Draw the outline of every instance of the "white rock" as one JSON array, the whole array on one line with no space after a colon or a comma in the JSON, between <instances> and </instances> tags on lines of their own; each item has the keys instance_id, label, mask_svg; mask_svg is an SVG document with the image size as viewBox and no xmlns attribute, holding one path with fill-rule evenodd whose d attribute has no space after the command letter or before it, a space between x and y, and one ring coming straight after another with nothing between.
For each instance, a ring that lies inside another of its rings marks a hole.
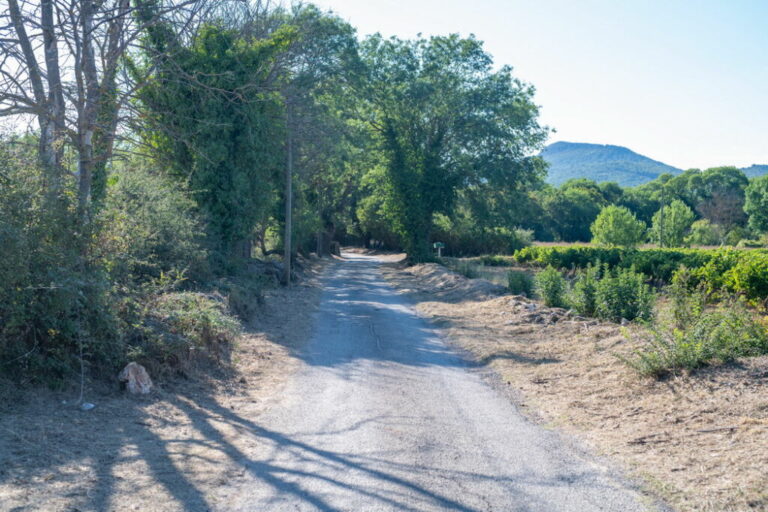
<instances>
[{"instance_id":1,"label":"white rock","mask_svg":"<svg viewBox=\"0 0 768 512\"><path fill-rule=\"evenodd\" d=\"M153 384L146 370L143 366L131 361L118 375L118 379L122 382L126 382L126 389L133 394L146 394L150 393Z\"/></svg>"}]
</instances>

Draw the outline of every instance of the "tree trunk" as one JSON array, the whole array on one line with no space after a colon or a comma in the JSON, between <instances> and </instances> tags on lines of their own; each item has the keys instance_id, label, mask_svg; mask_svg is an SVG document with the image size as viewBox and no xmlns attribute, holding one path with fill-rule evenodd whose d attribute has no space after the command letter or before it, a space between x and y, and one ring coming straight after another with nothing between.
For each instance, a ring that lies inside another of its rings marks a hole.
<instances>
[{"instance_id":1,"label":"tree trunk","mask_svg":"<svg viewBox=\"0 0 768 512\"><path fill-rule=\"evenodd\" d=\"M291 108L289 103L287 107L287 138L286 142L287 156L285 175L285 221L284 244L284 261L283 276L282 280L285 285L290 285L291 279L292 229L292 186L293 164L293 145L291 127Z\"/></svg>"}]
</instances>

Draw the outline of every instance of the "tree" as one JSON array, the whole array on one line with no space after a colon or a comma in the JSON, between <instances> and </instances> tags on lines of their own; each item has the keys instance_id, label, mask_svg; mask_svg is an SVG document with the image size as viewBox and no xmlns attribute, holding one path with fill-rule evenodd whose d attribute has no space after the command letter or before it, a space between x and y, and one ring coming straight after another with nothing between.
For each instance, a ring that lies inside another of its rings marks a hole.
<instances>
[{"instance_id":1,"label":"tree","mask_svg":"<svg viewBox=\"0 0 768 512\"><path fill-rule=\"evenodd\" d=\"M593 235L592 242L601 245L614 246L633 247L643 242L646 235L646 224L638 220L627 208L614 205L609 205L601 210L591 227L591 231Z\"/></svg>"},{"instance_id":2,"label":"tree","mask_svg":"<svg viewBox=\"0 0 768 512\"><path fill-rule=\"evenodd\" d=\"M212 3L201 0L178 2L156 0L152 18L137 17L129 0L82 1L78 0L6 0L8 9L0 7L0 43L0 116L35 116L39 127L39 160L45 172L49 197L61 197L67 178L75 177L78 208L83 224L91 217L91 203L103 197L108 162L111 158L121 112L127 107L134 86L121 71L124 58L137 49L139 36L145 28L170 18L189 28ZM73 148L77 161L77 170L67 169L63 159L66 148Z\"/></svg>"},{"instance_id":3,"label":"tree","mask_svg":"<svg viewBox=\"0 0 768 512\"><path fill-rule=\"evenodd\" d=\"M589 227L594 221L602 208L608 204L605 199L600 188L594 181L585 179L574 179L566 182L558 189L554 189L545 194L543 204L553 228L559 239L567 242L582 241L587 241L591 238Z\"/></svg>"},{"instance_id":4,"label":"tree","mask_svg":"<svg viewBox=\"0 0 768 512\"><path fill-rule=\"evenodd\" d=\"M685 237L695 219L695 214L685 203L680 200L674 200L670 205L660 208L653 217L651 232L651 239L656 241L660 247L675 247L682 246L685 242Z\"/></svg>"},{"instance_id":5,"label":"tree","mask_svg":"<svg viewBox=\"0 0 768 512\"><path fill-rule=\"evenodd\" d=\"M685 238L685 243L688 245L697 245L704 246L717 245L721 243L725 236L723 229L720 226L714 225L707 219L701 219L692 223L690 230L690 234Z\"/></svg>"},{"instance_id":6,"label":"tree","mask_svg":"<svg viewBox=\"0 0 768 512\"><path fill-rule=\"evenodd\" d=\"M768 232L768 176L763 176L752 179L745 191L745 199L744 210L749 218L748 222L750 228L761 233Z\"/></svg>"},{"instance_id":7,"label":"tree","mask_svg":"<svg viewBox=\"0 0 768 512\"><path fill-rule=\"evenodd\" d=\"M165 30L155 27L149 32L147 54L151 66L143 78L144 84L138 95L144 110L145 125L142 131L145 141L163 161L170 173L192 190L206 220L208 237L217 254L227 259L245 256L249 253L249 239L255 224L271 208L280 172L283 168L285 131L283 103L272 82L277 80L275 69L281 56L295 36L295 31L285 27L265 36L249 33L242 27L231 28L221 20L204 25L196 35L185 44Z\"/></svg>"},{"instance_id":8,"label":"tree","mask_svg":"<svg viewBox=\"0 0 768 512\"><path fill-rule=\"evenodd\" d=\"M386 158L386 177L391 186L392 200L388 202L394 209L395 227L412 262L432 259L429 243L435 213L452 214L458 189L475 186L515 187L519 184L534 181L544 172L540 160L530 155L543 144L547 131L537 123L538 109L532 101L533 88L513 79L509 66L493 72L491 57L483 50L482 43L473 37L462 39L458 35L406 41L395 38L386 40L376 34L361 44L361 53L366 72L359 85L364 119L377 134Z\"/></svg>"}]
</instances>

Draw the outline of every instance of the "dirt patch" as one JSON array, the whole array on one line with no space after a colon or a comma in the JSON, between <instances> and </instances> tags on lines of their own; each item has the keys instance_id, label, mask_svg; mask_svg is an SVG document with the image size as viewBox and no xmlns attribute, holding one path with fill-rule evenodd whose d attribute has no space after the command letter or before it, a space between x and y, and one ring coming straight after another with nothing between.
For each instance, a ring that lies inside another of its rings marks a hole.
<instances>
[{"instance_id":1,"label":"dirt patch","mask_svg":"<svg viewBox=\"0 0 768 512\"><path fill-rule=\"evenodd\" d=\"M661 382L640 379L616 357L629 354L640 345L619 326L576 317L562 310L551 310L520 296L447 300L443 289L429 274L390 267L385 274L399 289L410 291L420 313L436 322L448 339L469 350L476 359L494 369L543 420L581 438L600 453L618 458L680 511L767 511L768 505L768 357L749 359L726 367L712 368ZM451 281L455 289L473 288L472 281L455 274Z\"/></svg>"},{"instance_id":2,"label":"dirt patch","mask_svg":"<svg viewBox=\"0 0 768 512\"><path fill-rule=\"evenodd\" d=\"M312 325L311 316L319 301L318 277L323 268L331 263L327 261L314 263L307 269L303 281L290 288L269 291L255 318L233 352L234 367L229 371L217 373L211 378L162 384L148 398L133 398L115 389L88 392L85 399L97 405L92 411L81 411L73 405L73 393L56 393L45 391L28 391L0 404L0 510L27 511L80 511L135 510L160 511L207 510L226 500L224 491L229 483L244 474L249 454L260 447L255 420L279 394L280 390L300 361L292 355L309 337Z\"/></svg>"}]
</instances>

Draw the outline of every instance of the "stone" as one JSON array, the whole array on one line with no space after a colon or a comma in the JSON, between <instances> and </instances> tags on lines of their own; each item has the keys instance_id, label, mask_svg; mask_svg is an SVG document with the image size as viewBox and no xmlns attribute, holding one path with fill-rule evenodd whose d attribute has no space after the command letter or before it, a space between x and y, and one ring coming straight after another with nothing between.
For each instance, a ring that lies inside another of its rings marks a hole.
<instances>
[{"instance_id":1,"label":"stone","mask_svg":"<svg viewBox=\"0 0 768 512\"><path fill-rule=\"evenodd\" d=\"M126 389L133 394L149 394L153 385L149 375L145 368L141 365L131 361L118 375L118 379L122 382L126 382Z\"/></svg>"}]
</instances>

